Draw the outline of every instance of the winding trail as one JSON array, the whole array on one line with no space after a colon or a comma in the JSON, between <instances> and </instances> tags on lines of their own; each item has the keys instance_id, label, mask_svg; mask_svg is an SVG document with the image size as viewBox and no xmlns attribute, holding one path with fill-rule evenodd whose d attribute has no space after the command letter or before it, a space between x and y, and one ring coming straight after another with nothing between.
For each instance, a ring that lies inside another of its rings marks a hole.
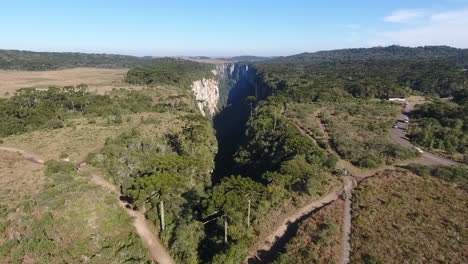
<instances>
[{"instance_id":1,"label":"winding trail","mask_svg":"<svg viewBox=\"0 0 468 264\"><path fill-rule=\"evenodd\" d=\"M143 213L131 209L130 205L126 202L119 199L119 204L134 220L133 224L136 229L138 234L149 251L152 259L160 264L175 264L175 262L163 246L162 246L154 232L152 231L143 214ZM120 195L120 193L115 185L114 185L100 176L93 174L91 178L91 182L102 187L107 190L117 195Z\"/></svg>"},{"instance_id":2,"label":"winding trail","mask_svg":"<svg viewBox=\"0 0 468 264\"><path fill-rule=\"evenodd\" d=\"M159 264L175 264L175 262L164 247L160 243L156 235L152 230L150 226L147 222L143 213L131 209L131 206L126 202L119 199L119 204L126 212L130 216L134 219L133 224L138 234L142 240L145 246L148 250L152 259ZM121 195L117 187L100 176L93 174L91 177L91 182L119 196ZM43 160L39 159L24 151L13 147L0 147L1 150L20 153L23 156L30 161L37 164L44 164ZM78 170L83 169L87 163L79 163Z\"/></svg>"}]
</instances>

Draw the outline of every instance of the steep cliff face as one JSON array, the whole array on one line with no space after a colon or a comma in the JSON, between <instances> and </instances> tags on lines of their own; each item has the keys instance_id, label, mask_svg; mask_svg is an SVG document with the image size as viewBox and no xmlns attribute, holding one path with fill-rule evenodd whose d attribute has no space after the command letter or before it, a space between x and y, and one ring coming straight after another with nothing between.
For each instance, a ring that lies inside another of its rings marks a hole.
<instances>
[{"instance_id":1,"label":"steep cliff face","mask_svg":"<svg viewBox=\"0 0 468 264\"><path fill-rule=\"evenodd\" d=\"M195 81L192 84L191 89L193 93L198 107L203 116L208 116L207 115L212 117L217 113L219 108L224 106L229 103L228 100L237 99L236 93L243 94L245 90L255 88L255 75L248 65L240 64L228 64L218 64L212 71L215 76L213 79L203 79Z\"/></svg>"},{"instance_id":2,"label":"steep cliff face","mask_svg":"<svg viewBox=\"0 0 468 264\"><path fill-rule=\"evenodd\" d=\"M219 100L219 84L218 80L212 79L204 79L198 80L193 82L191 89L195 97L196 102L199 109L203 116L209 115L212 116L216 113Z\"/></svg>"}]
</instances>

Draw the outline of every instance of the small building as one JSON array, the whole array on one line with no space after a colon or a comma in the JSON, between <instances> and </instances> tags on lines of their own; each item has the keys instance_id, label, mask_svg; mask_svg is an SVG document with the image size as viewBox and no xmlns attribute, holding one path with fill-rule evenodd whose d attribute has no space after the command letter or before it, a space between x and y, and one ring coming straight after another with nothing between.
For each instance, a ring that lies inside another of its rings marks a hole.
<instances>
[{"instance_id":1,"label":"small building","mask_svg":"<svg viewBox=\"0 0 468 264\"><path fill-rule=\"evenodd\" d=\"M406 99L404 95L390 95L388 98L389 101L402 101L400 102L406 101Z\"/></svg>"}]
</instances>

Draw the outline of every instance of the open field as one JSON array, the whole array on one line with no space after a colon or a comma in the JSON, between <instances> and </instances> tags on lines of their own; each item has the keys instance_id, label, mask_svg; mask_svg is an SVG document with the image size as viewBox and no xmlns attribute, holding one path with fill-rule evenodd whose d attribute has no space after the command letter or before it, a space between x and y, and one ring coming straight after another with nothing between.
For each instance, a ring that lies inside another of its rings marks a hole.
<instances>
[{"instance_id":1,"label":"open field","mask_svg":"<svg viewBox=\"0 0 468 264\"><path fill-rule=\"evenodd\" d=\"M114 88L140 89L141 87L134 85L129 85L123 82L123 78L129 69L115 69L93 68L75 68L71 69L48 71L24 71L0 70L0 97L7 97L14 94L15 91L20 88L31 87L46 87L50 85L58 86L77 85L83 83L88 85L90 91L102 94L110 91Z\"/></svg>"},{"instance_id":2,"label":"open field","mask_svg":"<svg viewBox=\"0 0 468 264\"><path fill-rule=\"evenodd\" d=\"M406 171L386 171L375 177L370 178L355 188L353 203L353 220L351 242L351 263L467 263L468 236L467 232L466 219L468 204L466 198L466 192L455 183L444 181L431 176L420 177Z\"/></svg>"}]
</instances>

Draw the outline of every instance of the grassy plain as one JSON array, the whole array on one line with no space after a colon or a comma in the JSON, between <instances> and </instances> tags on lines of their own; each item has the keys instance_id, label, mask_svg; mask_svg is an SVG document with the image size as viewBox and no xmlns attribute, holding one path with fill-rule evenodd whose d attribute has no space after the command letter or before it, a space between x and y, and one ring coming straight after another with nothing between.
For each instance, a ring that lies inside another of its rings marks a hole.
<instances>
[{"instance_id":1,"label":"grassy plain","mask_svg":"<svg viewBox=\"0 0 468 264\"><path fill-rule=\"evenodd\" d=\"M128 70L128 69L87 68L79 68L48 71L26 71L0 70L0 97L7 97L13 95L16 90L20 88L32 87L41 88L46 88L50 85L55 86L60 86L77 85L83 83L88 85L90 91L102 94L110 91L114 88L141 89L141 86L133 85L129 85L123 82L123 80Z\"/></svg>"}]
</instances>

